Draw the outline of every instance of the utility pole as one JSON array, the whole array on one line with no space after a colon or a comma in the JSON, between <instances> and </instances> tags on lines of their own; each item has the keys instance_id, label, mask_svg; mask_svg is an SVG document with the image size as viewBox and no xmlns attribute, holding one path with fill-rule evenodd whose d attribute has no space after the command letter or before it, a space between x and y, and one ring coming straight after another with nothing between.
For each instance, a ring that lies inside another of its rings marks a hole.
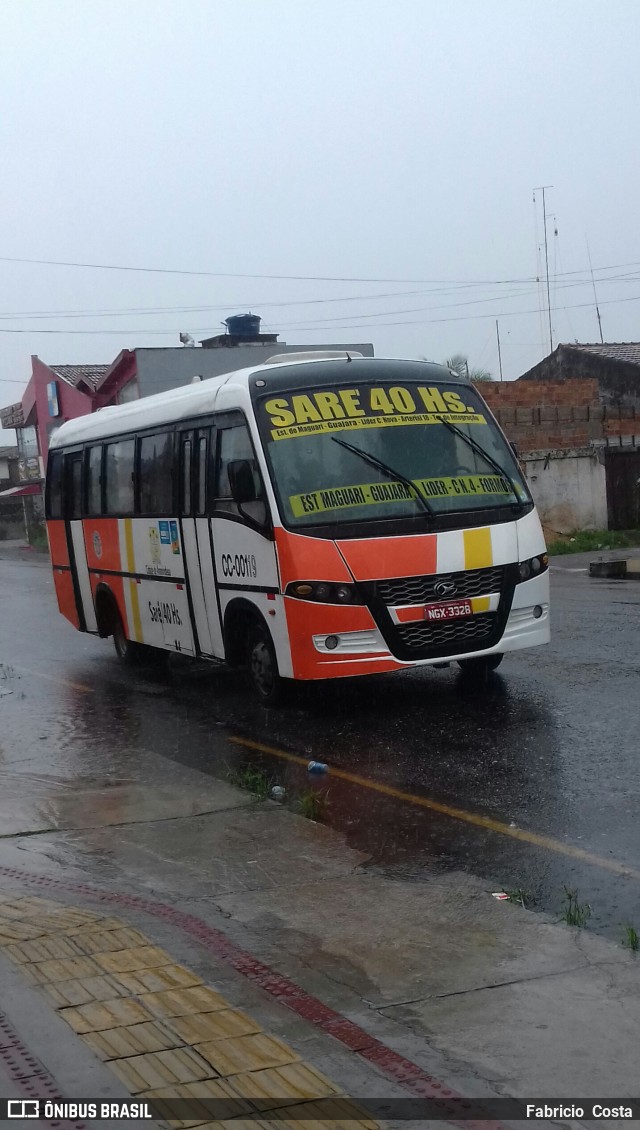
<instances>
[{"instance_id":1,"label":"utility pole","mask_svg":"<svg viewBox=\"0 0 640 1130\"><path fill-rule=\"evenodd\" d=\"M585 239L587 247L594 296L595 307L599 329L601 343L604 344L604 340L603 335L601 319L598 302L596 287L589 246L588 239L585 233Z\"/></svg>"},{"instance_id":2,"label":"utility pole","mask_svg":"<svg viewBox=\"0 0 640 1130\"><path fill-rule=\"evenodd\" d=\"M550 292L549 270L548 251L547 224L547 220L545 190L554 186L549 185L547 186L539 186L534 191L542 191L543 209L544 238L545 252L546 276L547 303L548 307L548 320L549 332L550 352L553 352L553 340L551 315Z\"/></svg>"},{"instance_id":3,"label":"utility pole","mask_svg":"<svg viewBox=\"0 0 640 1130\"><path fill-rule=\"evenodd\" d=\"M497 318L496 321L496 326L497 346L499 365L500 378L500 382L504 381L503 380L503 375L501 355L501 350L499 330L499 323Z\"/></svg>"}]
</instances>

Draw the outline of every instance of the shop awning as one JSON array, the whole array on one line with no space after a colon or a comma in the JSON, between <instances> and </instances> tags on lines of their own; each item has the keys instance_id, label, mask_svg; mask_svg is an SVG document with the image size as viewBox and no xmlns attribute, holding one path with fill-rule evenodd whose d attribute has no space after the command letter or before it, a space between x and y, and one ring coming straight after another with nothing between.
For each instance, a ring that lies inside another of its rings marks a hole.
<instances>
[{"instance_id":1,"label":"shop awning","mask_svg":"<svg viewBox=\"0 0 640 1130\"><path fill-rule=\"evenodd\" d=\"M40 483L32 483L30 484L24 484L20 486L15 486L0 492L0 499L12 497L17 498L41 493L42 487Z\"/></svg>"}]
</instances>

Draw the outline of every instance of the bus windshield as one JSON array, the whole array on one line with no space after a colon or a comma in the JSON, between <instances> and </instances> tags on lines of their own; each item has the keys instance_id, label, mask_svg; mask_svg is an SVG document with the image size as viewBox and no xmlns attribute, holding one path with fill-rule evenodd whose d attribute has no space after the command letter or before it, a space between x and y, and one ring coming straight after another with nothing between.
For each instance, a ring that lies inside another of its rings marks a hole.
<instances>
[{"instance_id":1,"label":"bus windshield","mask_svg":"<svg viewBox=\"0 0 640 1130\"><path fill-rule=\"evenodd\" d=\"M258 421L283 519L291 527L422 515L428 525L444 514L526 504L531 499L514 456L477 393L467 386L449 385L426 386L410 382L399 385L372 382L343 386L310 387L263 397L257 404Z\"/></svg>"}]
</instances>

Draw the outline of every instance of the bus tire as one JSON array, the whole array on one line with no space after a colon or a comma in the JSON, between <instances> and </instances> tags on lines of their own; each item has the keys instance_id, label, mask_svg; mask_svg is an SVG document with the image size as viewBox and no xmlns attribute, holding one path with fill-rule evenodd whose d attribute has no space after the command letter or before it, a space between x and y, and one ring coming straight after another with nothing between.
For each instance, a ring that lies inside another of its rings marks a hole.
<instances>
[{"instance_id":1,"label":"bus tire","mask_svg":"<svg viewBox=\"0 0 640 1130\"><path fill-rule=\"evenodd\" d=\"M149 649L127 637L119 611L114 609L112 624L112 632L114 647L118 658L125 666L133 666L143 662L146 657Z\"/></svg>"},{"instance_id":2,"label":"bus tire","mask_svg":"<svg viewBox=\"0 0 640 1130\"><path fill-rule=\"evenodd\" d=\"M486 656L459 660L458 664L464 674L470 677L480 679L486 678L488 674L496 670L500 665L504 657L503 653L499 653Z\"/></svg>"},{"instance_id":3,"label":"bus tire","mask_svg":"<svg viewBox=\"0 0 640 1130\"><path fill-rule=\"evenodd\" d=\"M286 700L289 683L280 676L274 646L269 631L260 625L254 625L249 632L246 663L248 679L255 696L265 706L273 707L281 705Z\"/></svg>"}]
</instances>

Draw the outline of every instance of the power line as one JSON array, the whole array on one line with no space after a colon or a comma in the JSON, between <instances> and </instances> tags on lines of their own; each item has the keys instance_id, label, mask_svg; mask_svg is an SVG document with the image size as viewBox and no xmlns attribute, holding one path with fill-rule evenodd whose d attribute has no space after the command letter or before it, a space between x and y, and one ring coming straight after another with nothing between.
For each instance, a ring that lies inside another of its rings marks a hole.
<instances>
[{"instance_id":1,"label":"power line","mask_svg":"<svg viewBox=\"0 0 640 1130\"><path fill-rule=\"evenodd\" d=\"M73 319L93 317L117 317L130 314L155 317L164 314L189 314L228 310L243 305L247 307L275 308L358 301L377 301L384 298L440 293L449 293L449 288L435 288L431 290L422 290L391 292L375 295L344 296L333 299L314 299L273 302L240 302L217 305L155 307L127 307L107 310L101 309L54 311L17 311L0 313L0 321L11 321L25 318L52 319ZM440 305L371 313L365 313L356 315L367 319L395 314L408 313L451 308L497 301L506 301L536 293L536 290L525 290L520 287L509 293L503 292L497 295L476 298ZM631 283L639 281L640 277L637 272L628 272L624 275L605 276L598 279L598 283ZM554 285L554 291L588 285L586 279L574 280ZM354 315L330 317L315 320L322 323L345 321ZM309 318L297 323L288 322L288 326L308 324Z\"/></svg>"},{"instance_id":2,"label":"power line","mask_svg":"<svg viewBox=\"0 0 640 1130\"><path fill-rule=\"evenodd\" d=\"M340 276L311 276L226 272L200 271L182 269L141 267L135 266L24 258L0 256L0 261L16 263L102 270L203 277L256 279L294 281L303 281L410 284L447 283L451 280L398 279L392 278L375 278ZM506 282L531 281L527 280L496 280ZM492 280L478 280L479 283L485 284Z\"/></svg>"},{"instance_id":3,"label":"power line","mask_svg":"<svg viewBox=\"0 0 640 1130\"><path fill-rule=\"evenodd\" d=\"M194 313L218 311L222 312L240 307L253 308L257 307L264 308L285 307L303 305L330 304L357 301L376 301L384 298L409 296L430 293L423 290L385 292L381 294L348 296L329 298L298 299L287 301L240 300L227 302L223 304L211 305L155 307L130 307L103 309L43 311L25 311L3 312L0 316L3 320L24 317L61 317L118 316L124 314L132 314L154 315L166 313Z\"/></svg>"},{"instance_id":4,"label":"power line","mask_svg":"<svg viewBox=\"0 0 640 1130\"><path fill-rule=\"evenodd\" d=\"M200 277L255 279L292 281L303 281L432 285L511 285L519 283L531 283L536 281L533 277L500 279L470 280L416 279L396 278L333 276L308 276L229 272L219 272L185 269L163 268L110 264L0 256L0 261L4 262L98 270L174 275ZM630 266L640 266L638 262L605 266L595 270L607 270ZM570 275L582 274L586 272L583 269L566 273Z\"/></svg>"},{"instance_id":5,"label":"power line","mask_svg":"<svg viewBox=\"0 0 640 1130\"><path fill-rule=\"evenodd\" d=\"M109 330L101 329L82 330L68 329L42 329L38 327L11 328L0 327L0 334L29 334L91 336L124 336L131 335L154 336L176 336L181 332L179 328L164 330L151 330L147 328L126 328ZM476 320L495 319L496 311L489 313L480 313L449 317L407 320L390 322L350 324L337 327L342 330L367 329L377 326L381 327L438 324ZM534 309L498 312L500 318L525 316L539 313L538 307ZM640 301L640 295L603 301L600 305L617 304ZM312 322L297 326L302 331L316 332L330 328L316 323ZM592 306L592 301L555 308L560 311L583 308ZM207 335L213 332L211 327L193 329L192 333ZM281 331L292 327L285 324L280 326Z\"/></svg>"}]
</instances>

